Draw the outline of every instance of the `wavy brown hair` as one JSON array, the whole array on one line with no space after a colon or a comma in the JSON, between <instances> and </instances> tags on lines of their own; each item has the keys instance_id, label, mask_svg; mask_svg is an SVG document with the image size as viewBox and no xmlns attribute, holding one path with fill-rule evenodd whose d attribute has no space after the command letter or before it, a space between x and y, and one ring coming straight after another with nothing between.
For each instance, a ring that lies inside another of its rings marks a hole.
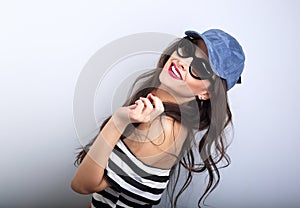
<instances>
[{"instance_id":1,"label":"wavy brown hair","mask_svg":"<svg viewBox=\"0 0 300 208\"><path fill-rule=\"evenodd\" d=\"M163 103L165 108L164 114L162 115L172 117L175 121L179 122L187 128L188 133L183 146L176 165L171 168L172 181L168 187L172 207L176 207L180 197L190 184L193 178L194 173L208 172L208 182L203 194L199 194L198 206L201 207L201 203L204 202L207 197L217 186L220 180L219 168L230 165L230 157L225 153L228 146L224 132L225 128L231 123L232 115L228 103L227 96L226 81L217 77L213 80L211 80L211 84L208 90L210 94L210 100L199 100L197 96L193 101L179 105L172 103ZM141 97L145 97L154 90L158 88L160 84L159 76L165 64L177 47L179 40L173 42L162 54L156 68L139 76L133 84L127 100L123 106L127 106L132 104ZM96 135L89 144L82 148L82 150L78 153L74 164L79 165L87 153L88 150L98 135ZM183 167L187 172L187 177L182 186L176 192L175 189L178 185L180 173ZM140 125L138 123L127 127L125 132L132 131L134 126ZM195 138L198 131L203 133L200 139ZM110 117L101 124L99 132L105 125ZM222 166L217 166L221 162Z\"/></svg>"}]
</instances>

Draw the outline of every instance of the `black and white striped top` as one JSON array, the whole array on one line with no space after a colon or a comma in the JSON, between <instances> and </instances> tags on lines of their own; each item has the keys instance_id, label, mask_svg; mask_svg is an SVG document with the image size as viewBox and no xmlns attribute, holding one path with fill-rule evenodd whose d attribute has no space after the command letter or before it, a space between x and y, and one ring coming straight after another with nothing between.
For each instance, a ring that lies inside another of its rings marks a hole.
<instances>
[{"instance_id":1,"label":"black and white striped top","mask_svg":"<svg viewBox=\"0 0 300 208\"><path fill-rule=\"evenodd\" d=\"M165 189L168 183L169 179L170 170L162 169L147 165L137 158L134 155L121 139L120 139L111 154L105 171L105 176L111 186L102 191L93 194L92 199L92 208L130 207L136 207L141 208L148 207L152 207L152 205L158 204Z\"/></svg>"}]
</instances>

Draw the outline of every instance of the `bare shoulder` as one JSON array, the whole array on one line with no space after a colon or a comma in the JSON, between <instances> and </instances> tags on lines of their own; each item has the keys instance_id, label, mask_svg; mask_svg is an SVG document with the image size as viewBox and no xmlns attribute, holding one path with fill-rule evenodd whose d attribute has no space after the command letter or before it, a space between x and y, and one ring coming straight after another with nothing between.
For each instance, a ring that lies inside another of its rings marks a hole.
<instances>
[{"instance_id":1,"label":"bare shoulder","mask_svg":"<svg viewBox=\"0 0 300 208\"><path fill-rule=\"evenodd\" d=\"M127 137L126 143L131 147L136 147L140 148L141 146L145 147L148 142L148 152L152 152L150 150L156 151L156 153L160 152L164 152L176 147L176 149L180 149L187 136L188 131L186 127L180 124L182 123L175 121L173 118L166 116L157 117L157 118L149 124L142 124L137 127L132 134Z\"/></svg>"},{"instance_id":2,"label":"bare shoulder","mask_svg":"<svg viewBox=\"0 0 300 208\"><path fill-rule=\"evenodd\" d=\"M181 123L168 116L164 116L161 118L163 126L167 133L168 132L174 134L176 136L181 136L183 134L187 134L187 128L182 125Z\"/></svg>"},{"instance_id":3,"label":"bare shoulder","mask_svg":"<svg viewBox=\"0 0 300 208\"><path fill-rule=\"evenodd\" d=\"M188 132L186 128L179 122L170 117L162 116L157 118L150 124L143 124L136 128L134 132L128 137L123 140L133 153L137 157L145 163L155 167L164 168L170 169L177 160Z\"/></svg>"},{"instance_id":4,"label":"bare shoulder","mask_svg":"<svg viewBox=\"0 0 300 208\"><path fill-rule=\"evenodd\" d=\"M163 128L163 133L161 134L159 139L162 140L163 140L161 148L165 150L170 150L176 148L177 150L180 149L187 136L188 132L187 128L180 123L181 122L176 121L172 118L167 116L163 116L161 119L161 123Z\"/></svg>"},{"instance_id":5,"label":"bare shoulder","mask_svg":"<svg viewBox=\"0 0 300 208\"><path fill-rule=\"evenodd\" d=\"M160 153L158 155L159 160L156 160L156 163L152 164L155 166L168 169L172 167L178 159L178 155L179 156L183 146L184 142L187 138L188 132L187 128L183 126L180 122L175 121L173 118L169 117L162 117L161 120L163 131L159 136L155 142L156 143Z\"/></svg>"}]
</instances>

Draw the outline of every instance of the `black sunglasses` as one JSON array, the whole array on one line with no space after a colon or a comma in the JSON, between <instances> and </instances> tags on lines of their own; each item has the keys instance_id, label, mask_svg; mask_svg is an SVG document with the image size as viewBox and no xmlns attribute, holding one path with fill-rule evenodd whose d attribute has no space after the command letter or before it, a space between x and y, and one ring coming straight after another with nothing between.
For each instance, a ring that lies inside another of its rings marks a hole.
<instances>
[{"instance_id":1,"label":"black sunglasses","mask_svg":"<svg viewBox=\"0 0 300 208\"><path fill-rule=\"evenodd\" d=\"M213 71L208 61L202 58L196 57L195 54L196 48L195 43L193 43L191 38L187 36L183 38L178 42L176 53L177 51L178 56L184 58L192 57L193 59L189 67L189 72L193 78L200 80L204 80L209 79L213 76Z\"/></svg>"}]
</instances>

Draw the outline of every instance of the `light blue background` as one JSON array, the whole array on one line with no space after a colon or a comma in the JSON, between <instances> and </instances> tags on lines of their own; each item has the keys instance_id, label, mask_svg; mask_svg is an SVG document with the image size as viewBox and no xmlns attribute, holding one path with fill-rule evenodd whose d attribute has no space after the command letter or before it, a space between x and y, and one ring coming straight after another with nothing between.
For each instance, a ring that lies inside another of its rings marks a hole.
<instances>
[{"instance_id":1,"label":"light blue background","mask_svg":"<svg viewBox=\"0 0 300 208\"><path fill-rule=\"evenodd\" d=\"M235 36L244 47L247 59L242 83L230 91L230 101L234 117L235 137L229 150L232 161L232 165L222 171L222 181L216 191L212 193L206 202L218 208L262 207L297 207L300 203L300 166L299 93L300 3L295 0L253 0L245 1L235 0L219 1L215 0L205 1L164 1L156 0L146 1L132 0L124 1L118 0L102 1L98 0L76 1L39 1L35 0L19 1L0 1L0 96L0 137L1 141L0 160L1 167L0 180L0 207L86 207L90 197L74 193L70 188L70 181L75 171L73 164L76 149L79 145L74 128L72 109L72 103L76 82L82 69L91 56L104 45L123 36L141 32L159 32L182 36L186 29L195 29L201 32L210 28L221 28ZM195 200L198 196L196 183L180 202L182 207L195 207ZM202 187L204 178L202 175L197 183Z\"/></svg>"}]
</instances>

